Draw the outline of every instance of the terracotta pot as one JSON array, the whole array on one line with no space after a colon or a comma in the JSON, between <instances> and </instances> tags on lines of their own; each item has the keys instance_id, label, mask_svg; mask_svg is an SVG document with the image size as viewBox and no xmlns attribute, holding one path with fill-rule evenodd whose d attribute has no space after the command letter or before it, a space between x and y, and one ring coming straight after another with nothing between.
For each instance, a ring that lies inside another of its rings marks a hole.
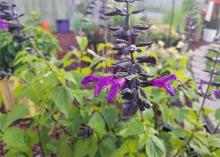
<instances>
[{"instance_id":1,"label":"terracotta pot","mask_svg":"<svg viewBox=\"0 0 220 157\"><path fill-rule=\"evenodd\" d=\"M45 21L41 22L39 24L40 27L49 32L51 32L51 27L49 22Z\"/></svg>"}]
</instances>

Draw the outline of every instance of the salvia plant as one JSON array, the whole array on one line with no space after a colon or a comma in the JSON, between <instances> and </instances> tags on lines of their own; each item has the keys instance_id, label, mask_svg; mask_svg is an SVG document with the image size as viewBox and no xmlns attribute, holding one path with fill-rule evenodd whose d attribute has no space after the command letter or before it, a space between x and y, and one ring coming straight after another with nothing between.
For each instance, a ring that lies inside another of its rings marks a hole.
<instances>
[{"instance_id":1,"label":"salvia plant","mask_svg":"<svg viewBox=\"0 0 220 157\"><path fill-rule=\"evenodd\" d=\"M193 1L189 8L185 8L186 15L185 20L185 34L184 32L185 38L185 43L187 43L189 49L193 49L194 48L193 45L193 38L199 30L201 26L200 8L200 3L196 1Z\"/></svg>"},{"instance_id":2,"label":"salvia plant","mask_svg":"<svg viewBox=\"0 0 220 157\"><path fill-rule=\"evenodd\" d=\"M108 49L106 44L108 43L108 33L107 29L108 30L110 25L109 18L109 17L105 15L105 14L110 7L108 5L108 0L100 0L101 4L99 12L99 17L102 22L103 23L99 26L104 29L104 32L103 41L105 45L104 44L105 48L104 46L104 52L103 50L104 54L103 54L106 58L108 57L107 50L108 52L107 48ZM108 63L106 59L106 70L107 72L107 67Z\"/></svg>"},{"instance_id":3,"label":"salvia plant","mask_svg":"<svg viewBox=\"0 0 220 157\"><path fill-rule=\"evenodd\" d=\"M96 1L94 0L91 1L86 4L88 4L85 9L82 13L83 15L80 21L80 33L79 31L81 37L83 34L83 29L82 31L83 27L82 29L83 24L90 22L89 21L87 17L90 15L93 15L95 6L96 6Z\"/></svg>"},{"instance_id":4,"label":"salvia plant","mask_svg":"<svg viewBox=\"0 0 220 157\"><path fill-rule=\"evenodd\" d=\"M12 68L12 65L9 64L13 61L17 53L21 48L22 47L20 43L21 43L28 39L30 37L23 34L23 26L19 23L18 18L19 18L24 15L22 14L17 14L15 11L15 7L17 6L9 1L7 2L1 0L0 5L0 26L1 34L2 38L6 38L2 41L3 46L1 47L1 51L0 58L1 66L5 68L2 70L8 70ZM15 49L10 48L12 47L12 44L14 48ZM16 44L13 45L13 43L14 43Z\"/></svg>"},{"instance_id":5,"label":"salvia plant","mask_svg":"<svg viewBox=\"0 0 220 157\"><path fill-rule=\"evenodd\" d=\"M205 56L207 60L208 66L211 66L206 69L203 70L211 75L209 80L200 80L198 88L200 92L200 94L204 97L204 101L203 99L204 102L206 98L212 99L215 98L219 98L220 94L219 88L220 84L218 78L218 77L220 74L218 68L219 62L220 64L219 55L219 49L218 47L214 47L209 49L209 52L207 56ZM216 40L218 44L219 41L218 37ZM207 87L205 90L204 85L207 85Z\"/></svg>"},{"instance_id":6,"label":"salvia plant","mask_svg":"<svg viewBox=\"0 0 220 157\"><path fill-rule=\"evenodd\" d=\"M117 8L111 12L105 13L106 16L121 16L125 17L124 22L122 26L110 27L110 30L113 31L113 35L116 39L116 44L111 48L117 51L119 55L123 56L119 61L113 64L113 74L106 76L98 76L90 75L85 77L82 81L82 85L84 86L87 84L92 82L96 84L94 96L98 96L101 90L109 85L110 87L109 93L106 100L113 101L120 90L122 97L125 100L124 107L127 110L131 110L133 115L138 109L142 112L147 108L151 108L151 103L150 103L146 94L143 88L145 87L152 86L160 88L164 88L172 97L175 93L174 90L170 83L171 80L176 80L177 78L175 74L171 74L160 78L156 78L152 79L154 76L151 74L144 71L143 67L149 64L156 65L156 58L152 56L147 56L147 55L136 57L136 53L142 52L141 47L151 46L152 42L148 41L143 42L137 41L137 38L142 31L149 30L150 26L142 24L137 24L133 26L130 25L130 16L140 13L144 11L143 9L131 11L129 6L138 0L114 0L118 3L125 3L126 7L121 9Z\"/></svg>"}]
</instances>

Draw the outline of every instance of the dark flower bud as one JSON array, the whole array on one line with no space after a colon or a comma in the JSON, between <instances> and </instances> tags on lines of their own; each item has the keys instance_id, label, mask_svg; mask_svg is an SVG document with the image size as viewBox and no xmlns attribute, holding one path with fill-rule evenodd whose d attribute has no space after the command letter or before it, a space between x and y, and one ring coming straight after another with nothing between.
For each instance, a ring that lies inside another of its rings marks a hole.
<instances>
[{"instance_id":1,"label":"dark flower bud","mask_svg":"<svg viewBox=\"0 0 220 157\"><path fill-rule=\"evenodd\" d=\"M120 9L117 9L117 8L113 11L108 13L104 13L105 16L114 16L118 15L125 16L127 14L124 10Z\"/></svg>"},{"instance_id":2,"label":"dark flower bud","mask_svg":"<svg viewBox=\"0 0 220 157\"><path fill-rule=\"evenodd\" d=\"M153 45L151 44L154 42L150 41L148 42L140 42L136 44L137 47L141 47Z\"/></svg>"},{"instance_id":3,"label":"dark flower bud","mask_svg":"<svg viewBox=\"0 0 220 157\"><path fill-rule=\"evenodd\" d=\"M127 100L131 100L134 92L136 90L131 90L128 88L126 88L121 91L122 98Z\"/></svg>"},{"instance_id":4,"label":"dark flower bud","mask_svg":"<svg viewBox=\"0 0 220 157\"><path fill-rule=\"evenodd\" d=\"M9 10L10 9L10 5L8 3L4 2L0 2L0 11ZM12 4L13 9L15 7L17 6L14 4Z\"/></svg>"},{"instance_id":5,"label":"dark flower bud","mask_svg":"<svg viewBox=\"0 0 220 157\"><path fill-rule=\"evenodd\" d=\"M116 31L122 28L120 27L110 27L109 29L112 31Z\"/></svg>"},{"instance_id":6,"label":"dark flower bud","mask_svg":"<svg viewBox=\"0 0 220 157\"><path fill-rule=\"evenodd\" d=\"M143 51L139 48L137 48L136 52L141 52Z\"/></svg>"},{"instance_id":7,"label":"dark flower bud","mask_svg":"<svg viewBox=\"0 0 220 157\"><path fill-rule=\"evenodd\" d=\"M133 29L142 30L148 30L150 26L146 25L138 24L140 25L136 25L132 27Z\"/></svg>"},{"instance_id":8,"label":"dark flower bud","mask_svg":"<svg viewBox=\"0 0 220 157\"><path fill-rule=\"evenodd\" d=\"M89 126L84 126L82 127L81 127L79 132L78 135L79 136L83 137L84 138L89 138L93 133L92 127L91 129Z\"/></svg>"},{"instance_id":9,"label":"dark flower bud","mask_svg":"<svg viewBox=\"0 0 220 157\"><path fill-rule=\"evenodd\" d=\"M135 65L135 69L136 69L138 73L142 73L143 70L142 69L141 65L140 65L136 63Z\"/></svg>"},{"instance_id":10,"label":"dark flower bud","mask_svg":"<svg viewBox=\"0 0 220 157\"><path fill-rule=\"evenodd\" d=\"M124 34L124 30L120 29L112 33L112 35L117 37L118 36L122 36Z\"/></svg>"},{"instance_id":11,"label":"dark flower bud","mask_svg":"<svg viewBox=\"0 0 220 157\"><path fill-rule=\"evenodd\" d=\"M127 2L127 0L114 0L115 2L119 2L119 3L123 2Z\"/></svg>"},{"instance_id":12,"label":"dark flower bud","mask_svg":"<svg viewBox=\"0 0 220 157\"><path fill-rule=\"evenodd\" d=\"M128 73L134 74L135 72L135 68L133 64L132 66L130 66L128 70L130 72Z\"/></svg>"},{"instance_id":13,"label":"dark flower bud","mask_svg":"<svg viewBox=\"0 0 220 157\"><path fill-rule=\"evenodd\" d=\"M136 37L138 36L141 31L134 29L130 29L132 30L128 30L126 34L127 36Z\"/></svg>"},{"instance_id":14,"label":"dark flower bud","mask_svg":"<svg viewBox=\"0 0 220 157\"><path fill-rule=\"evenodd\" d=\"M141 9L141 10L132 11L131 14L137 14L143 12L144 12L145 9Z\"/></svg>"},{"instance_id":15,"label":"dark flower bud","mask_svg":"<svg viewBox=\"0 0 220 157\"><path fill-rule=\"evenodd\" d=\"M147 96L143 89L139 89L141 96L147 99Z\"/></svg>"},{"instance_id":16,"label":"dark flower bud","mask_svg":"<svg viewBox=\"0 0 220 157\"><path fill-rule=\"evenodd\" d=\"M123 49L118 51L118 54L122 55L126 55L130 54L130 52L127 47Z\"/></svg>"},{"instance_id":17,"label":"dark flower bud","mask_svg":"<svg viewBox=\"0 0 220 157\"><path fill-rule=\"evenodd\" d=\"M117 44L112 47L113 50L120 50L126 47L128 45L124 43L119 43L121 44Z\"/></svg>"},{"instance_id":18,"label":"dark flower bud","mask_svg":"<svg viewBox=\"0 0 220 157\"><path fill-rule=\"evenodd\" d=\"M93 11L86 11L85 14L90 15L94 14L91 12Z\"/></svg>"},{"instance_id":19,"label":"dark flower bud","mask_svg":"<svg viewBox=\"0 0 220 157\"><path fill-rule=\"evenodd\" d=\"M29 39L29 38L33 38L29 36L15 35L13 38L13 40L19 43L23 42Z\"/></svg>"},{"instance_id":20,"label":"dark flower bud","mask_svg":"<svg viewBox=\"0 0 220 157\"><path fill-rule=\"evenodd\" d=\"M150 81L141 81L143 82L139 82L140 87L145 87L150 86Z\"/></svg>"},{"instance_id":21,"label":"dark flower bud","mask_svg":"<svg viewBox=\"0 0 220 157\"><path fill-rule=\"evenodd\" d=\"M154 75L149 73L140 73L138 74L142 77L145 77L145 79L149 77L154 77Z\"/></svg>"},{"instance_id":22,"label":"dark flower bud","mask_svg":"<svg viewBox=\"0 0 220 157\"><path fill-rule=\"evenodd\" d=\"M126 60L122 62L118 62L114 64L113 63L113 67L117 67L118 66L124 68L126 68L130 66L131 64L131 62L127 60Z\"/></svg>"},{"instance_id":23,"label":"dark flower bud","mask_svg":"<svg viewBox=\"0 0 220 157\"><path fill-rule=\"evenodd\" d=\"M156 64L156 58L152 56L145 56L141 57L138 57L136 58L138 63L145 63Z\"/></svg>"},{"instance_id":24,"label":"dark flower bud","mask_svg":"<svg viewBox=\"0 0 220 157\"><path fill-rule=\"evenodd\" d=\"M115 75L117 78L126 77L130 75L128 72L127 72L119 72Z\"/></svg>"},{"instance_id":25,"label":"dark flower bud","mask_svg":"<svg viewBox=\"0 0 220 157\"><path fill-rule=\"evenodd\" d=\"M129 44L129 42L125 40L121 39L116 39L117 44L118 43L122 43Z\"/></svg>"},{"instance_id":26,"label":"dark flower bud","mask_svg":"<svg viewBox=\"0 0 220 157\"><path fill-rule=\"evenodd\" d=\"M9 24L9 30L10 32L15 31L19 31L23 29L24 27L19 25L11 24Z\"/></svg>"}]
</instances>

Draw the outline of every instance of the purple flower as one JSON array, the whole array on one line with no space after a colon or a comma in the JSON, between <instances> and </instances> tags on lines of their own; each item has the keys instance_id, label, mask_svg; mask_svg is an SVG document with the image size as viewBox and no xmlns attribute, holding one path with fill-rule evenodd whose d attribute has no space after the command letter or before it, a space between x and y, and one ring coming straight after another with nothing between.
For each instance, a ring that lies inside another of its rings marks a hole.
<instances>
[{"instance_id":1,"label":"purple flower","mask_svg":"<svg viewBox=\"0 0 220 157\"><path fill-rule=\"evenodd\" d=\"M217 97L220 95L220 91L218 89L214 89L213 92L214 96Z\"/></svg>"},{"instance_id":2,"label":"purple flower","mask_svg":"<svg viewBox=\"0 0 220 157\"><path fill-rule=\"evenodd\" d=\"M7 22L3 21L3 20L0 16L0 30L4 30L9 28L9 26Z\"/></svg>"},{"instance_id":3,"label":"purple flower","mask_svg":"<svg viewBox=\"0 0 220 157\"><path fill-rule=\"evenodd\" d=\"M95 91L94 92L94 96L97 97L102 89L106 88L107 86L111 86L110 89L108 96L107 95L107 100L111 101L114 100L117 94L124 86L126 82L126 79L124 78L116 78L113 76L99 76L89 75L84 78L81 83L82 83L83 86L87 84L88 83L92 83L90 82L96 83Z\"/></svg>"},{"instance_id":4,"label":"purple flower","mask_svg":"<svg viewBox=\"0 0 220 157\"><path fill-rule=\"evenodd\" d=\"M175 74L172 74L161 78L157 78L153 80L150 82L150 86L159 87L159 88L163 88L172 96L174 96L175 92L173 88L170 83L171 80L176 80L177 78Z\"/></svg>"},{"instance_id":5,"label":"purple flower","mask_svg":"<svg viewBox=\"0 0 220 157\"><path fill-rule=\"evenodd\" d=\"M203 81L205 80L200 80L200 82L198 88L201 92L203 90L203 86L205 82Z\"/></svg>"}]
</instances>

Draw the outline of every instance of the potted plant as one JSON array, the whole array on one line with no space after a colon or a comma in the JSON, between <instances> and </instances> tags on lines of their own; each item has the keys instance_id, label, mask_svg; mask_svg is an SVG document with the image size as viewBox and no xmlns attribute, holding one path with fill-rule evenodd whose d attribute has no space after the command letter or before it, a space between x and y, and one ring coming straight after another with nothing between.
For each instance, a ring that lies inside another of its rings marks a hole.
<instances>
[{"instance_id":1,"label":"potted plant","mask_svg":"<svg viewBox=\"0 0 220 157\"><path fill-rule=\"evenodd\" d=\"M70 32L70 26L69 19L58 19L60 20L56 20L56 24L57 30L59 33L66 33Z\"/></svg>"},{"instance_id":2,"label":"potted plant","mask_svg":"<svg viewBox=\"0 0 220 157\"><path fill-rule=\"evenodd\" d=\"M205 27L203 31L203 40L207 42L213 42L214 39L217 33L219 26L218 12L218 8L217 6L219 3L219 1L208 1L208 6L206 11L205 9L205 16L204 18L205 20L204 24L205 22Z\"/></svg>"}]
</instances>

